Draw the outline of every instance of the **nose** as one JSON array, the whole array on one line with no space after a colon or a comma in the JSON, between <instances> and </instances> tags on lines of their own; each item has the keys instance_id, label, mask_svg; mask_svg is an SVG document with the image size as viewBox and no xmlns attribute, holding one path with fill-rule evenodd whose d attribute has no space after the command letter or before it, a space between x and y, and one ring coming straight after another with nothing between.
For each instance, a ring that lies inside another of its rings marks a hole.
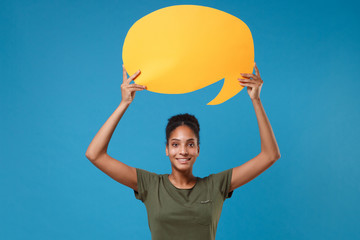
<instances>
[{"instance_id":1,"label":"nose","mask_svg":"<svg viewBox=\"0 0 360 240\"><path fill-rule=\"evenodd\" d=\"M180 149L180 154L185 155L189 154L188 153L186 146L182 146Z\"/></svg>"}]
</instances>

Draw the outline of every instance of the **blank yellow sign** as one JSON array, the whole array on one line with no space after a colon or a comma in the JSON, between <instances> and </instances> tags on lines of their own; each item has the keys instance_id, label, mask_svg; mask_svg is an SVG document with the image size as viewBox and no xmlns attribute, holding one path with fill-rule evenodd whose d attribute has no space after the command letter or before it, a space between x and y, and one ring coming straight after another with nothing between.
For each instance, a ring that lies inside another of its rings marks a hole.
<instances>
[{"instance_id":1,"label":"blank yellow sign","mask_svg":"<svg viewBox=\"0 0 360 240\"><path fill-rule=\"evenodd\" d=\"M252 35L246 24L238 18L225 12L213 8L194 5L177 5L160 9L149 14L135 22L128 32L123 45L123 62L130 76L140 69L141 73L135 81L137 84L146 85L148 90L153 92L171 94L179 94L191 92L205 87L225 78L223 87L219 93L208 105L214 105L222 103L234 96L243 88L236 79L241 78L240 73L252 73L254 62L254 49Z\"/></svg>"}]
</instances>

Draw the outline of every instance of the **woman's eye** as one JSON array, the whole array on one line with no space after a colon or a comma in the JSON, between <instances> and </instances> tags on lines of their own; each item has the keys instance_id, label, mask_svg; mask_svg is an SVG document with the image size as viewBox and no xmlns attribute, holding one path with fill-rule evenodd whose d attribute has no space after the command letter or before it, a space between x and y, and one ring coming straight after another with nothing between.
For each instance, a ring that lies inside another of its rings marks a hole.
<instances>
[{"instance_id":1,"label":"woman's eye","mask_svg":"<svg viewBox=\"0 0 360 240\"><path fill-rule=\"evenodd\" d=\"M192 147L194 147L194 143L192 143L188 144Z\"/></svg>"},{"instance_id":2,"label":"woman's eye","mask_svg":"<svg viewBox=\"0 0 360 240\"><path fill-rule=\"evenodd\" d=\"M173 143L172 146L176 147L178 145L175 143Z\"/></svg>"}]
</instances>

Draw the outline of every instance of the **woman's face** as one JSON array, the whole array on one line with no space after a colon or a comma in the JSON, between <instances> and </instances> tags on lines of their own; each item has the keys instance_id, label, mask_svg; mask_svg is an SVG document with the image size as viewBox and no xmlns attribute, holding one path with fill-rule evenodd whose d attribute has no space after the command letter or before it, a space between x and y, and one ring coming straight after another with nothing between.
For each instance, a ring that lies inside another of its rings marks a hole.
<instances>
[{"instance_id":1,"label":"woman's face","mask_svg":"<svg viewBox=\"0 0 360 240\"><path fill-rule=\"evenodd\" d=\"M169 156L173 169L180 171L192 170L192 167L196 160L199 154L199 147L197 143L198 139L192 129L185 125L181 125L172 131L169 138L168 143L166 147L166 155Z\"/></svg>"}]
</instances>

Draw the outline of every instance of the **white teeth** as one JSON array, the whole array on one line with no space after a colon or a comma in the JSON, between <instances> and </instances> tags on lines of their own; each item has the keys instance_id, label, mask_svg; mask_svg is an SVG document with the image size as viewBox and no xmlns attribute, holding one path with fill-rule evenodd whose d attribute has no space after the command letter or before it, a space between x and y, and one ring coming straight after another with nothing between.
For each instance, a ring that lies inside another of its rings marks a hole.
<instances>
[{"instance_id":1,"label":"white teeth","mask_svg":"<svg viewBox=\"0 0 360 240\"><path fill-rule=\"evenodd\" d=\"M189 158L185 159L176 159L182 163L184 163L189 160L191 159Z\"/></svg>"}]
</instances>

